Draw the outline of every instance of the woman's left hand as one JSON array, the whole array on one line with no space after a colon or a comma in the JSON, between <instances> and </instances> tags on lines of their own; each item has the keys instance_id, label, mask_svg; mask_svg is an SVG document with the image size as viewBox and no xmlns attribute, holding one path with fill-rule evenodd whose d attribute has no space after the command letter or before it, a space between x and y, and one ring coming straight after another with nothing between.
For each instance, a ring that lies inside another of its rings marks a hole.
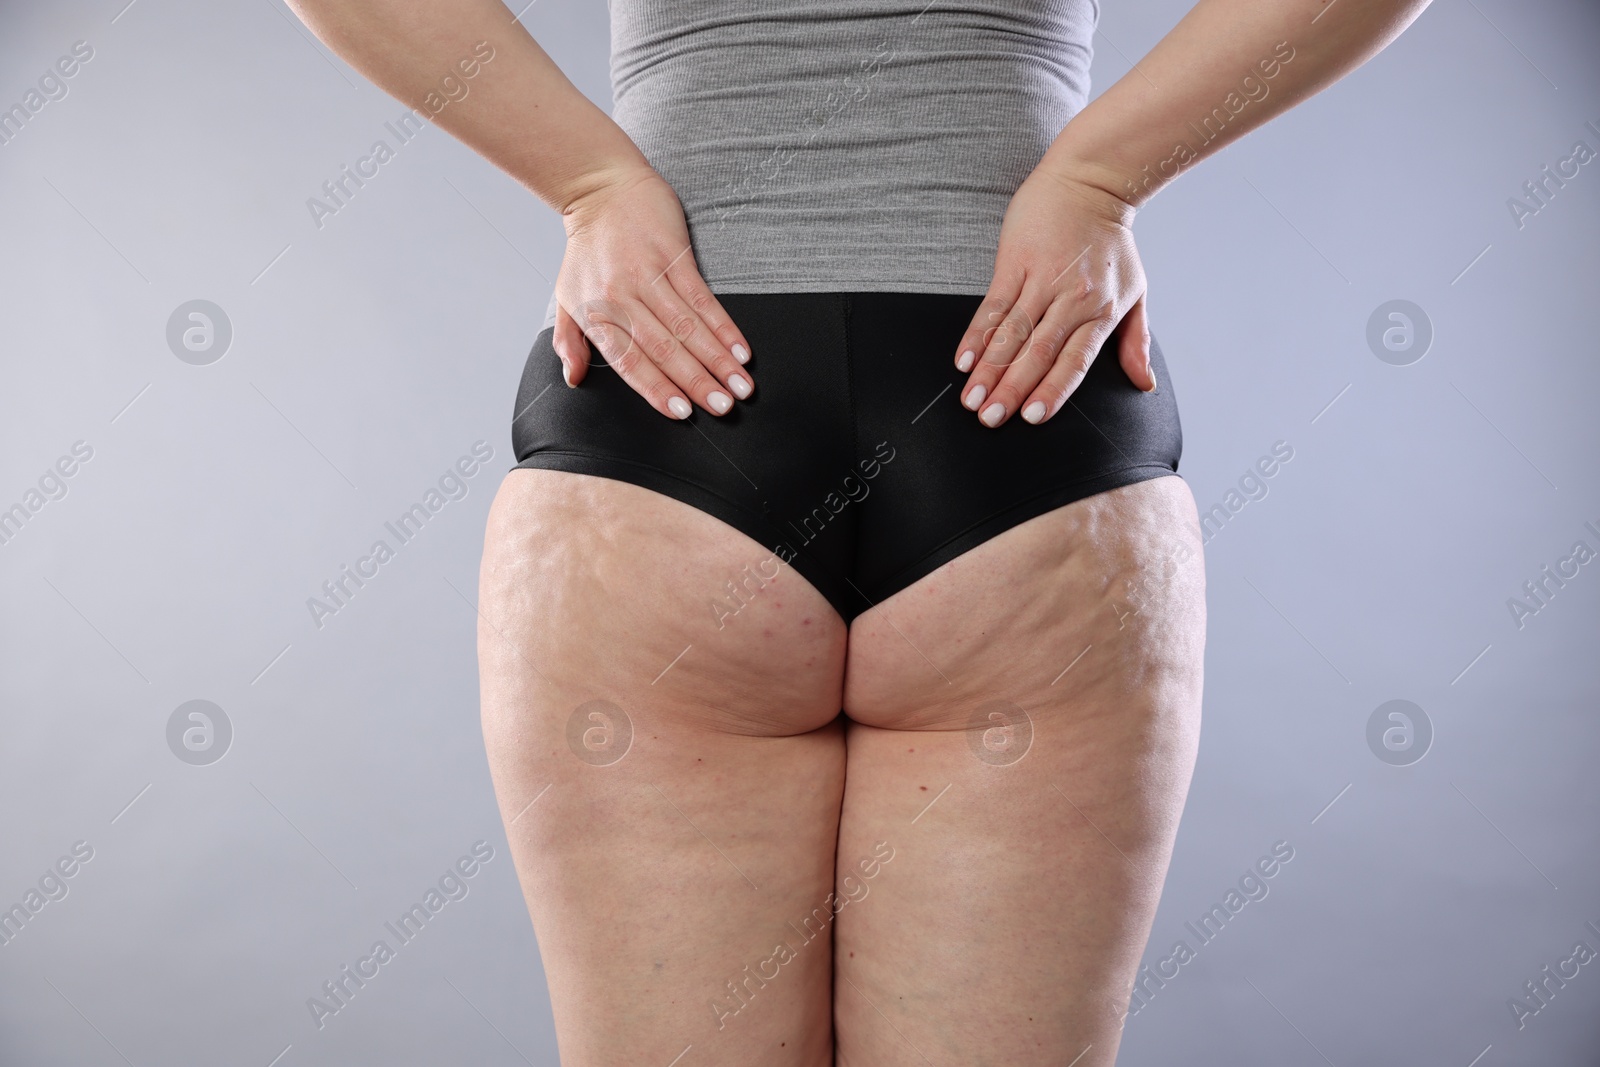
<instances>
[{"instance_id":1,"label":"woman's left hand","mask_svg":"<svg viewBox=\"0 0 1600 1067\"><path fill-rule=\"evenodd\" d=\"M1025 180L1011 199L1002 225L992 284L955 352L956 369L971 373L960 399L986 426L997 427L1018 411L1026 422L1038 424L1054 416L1080 383L1093 359L1119 322L1124 324L1116 355L1133 385L1147 392L1157 388L1149 363L1150 342L1146 311L1146 278L1131 230L1134 208L1105 190L1040 167Z\"/></svg>"}]
</instances>

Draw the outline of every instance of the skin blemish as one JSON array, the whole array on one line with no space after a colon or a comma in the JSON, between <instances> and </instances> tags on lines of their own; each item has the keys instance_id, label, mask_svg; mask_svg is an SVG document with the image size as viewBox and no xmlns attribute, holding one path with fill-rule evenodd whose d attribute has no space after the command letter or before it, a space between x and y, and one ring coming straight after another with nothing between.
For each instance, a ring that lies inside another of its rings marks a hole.
<instances>
[{"instance_id":1,"label":"skin blemish","mask_svg":"<svg viewBox=\"0 0 1600 1067\"><path fill-rule=\"evenodd\" d=\"M926 786L923 786L919 787L921 791L927 791L928 787Z\"/></svg>"}]
</instances>

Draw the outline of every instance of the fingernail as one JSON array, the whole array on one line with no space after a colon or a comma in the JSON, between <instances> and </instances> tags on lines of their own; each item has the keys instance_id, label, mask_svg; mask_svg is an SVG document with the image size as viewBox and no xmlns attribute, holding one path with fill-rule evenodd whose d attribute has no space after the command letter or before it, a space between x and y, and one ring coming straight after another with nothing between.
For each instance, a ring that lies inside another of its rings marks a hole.
<instances>
[{"instance_id":1,"label":"fingernail","mask_svg":"<svg viewBox=\"0 0 1600 1067\"><path fill-rule=\"evenodd\" d=\"M1022 410L1021 417L1030 424L1038 424L1044 417L1046 410L1046 406L1043 401L1036 400Z\"/></svg>"},{"instance_id":2,"label":"fingernail","mask_svg":"<svg viewBox=\"0 0 1600 1067\"><path fill-rule=\"evenodd\" d=\"M974 387L969 393L964 401L964 405L970 410L977 411L987 393L986 386L979 384Z\"/></svg>"},{"instance_id":3,"label":"fingernail","mask_svg":"<svg viewBox=\"0 0 1600 1067\"><path fill-rule=\"evenodd\" d=\"M562 376L565 384L570 388L573 384L571 379L570 368L564 361L562 364Z\"/></svg>"},{"instance_id":4,"label":"fingernail","mask_svg":"<svg viewBox=\"0 0 1600 1067\"><path fill-rule=\"evenodd\" d=\"M748 351L740 344L736 343L731 346L731 351L735 359L741 364L747 363L750 357Z\"/></svg>"},{"instance_id":5,"label":"fingernail","mask_svg":"<svg viewBox=\"0 0 1600 1067\"><path fill-rule=\"evenodd\" d=\"M975 352L971 350L966 350L960 357L957 363L957 368L960 373L968 373L972 368L976 358Z\"/></svg>"},{"instance_id":6,"label":"fingernail","mask_svg":"<svg viewBox=\"0 0 1600 1067\"><path fill-rule=\"evenodd\" d=\"M712 391L708 396L707 401L710 407L718 414L726 413L732 407L732 399L720 391Z\"/></svg>"},{"instance_id":7,"label":"fingernail","mask_svg":"<svg viewBox=\"0 0 1600 1067\"><path fill-rule=\"evenodd\" d=\"M729 377L729 385L736 396L740 399L744 399L748 398L752 391L749 383L742 375L734 374Z\"/></svg>"},{"instance_id":8,"label":"fingernail","mask_svg":"<svg viewBox=\"0 0 1600 1067\"><path fill-rule=\"evenodd\" d=\"M1147 392L1154 393L1158 391L1158 382L1154 374L1153 370L1150 370L1150 375L1152 382L1151 389Z\"/></svg>"},{"instance_id":9,"label":"fingernail","mask_svg":"<svg viewBox=\"0 0 1600 1067\"><path fill-rule=\"evenodd\" d=\"M690 416L692 409L688 401L679 396L673 396L668 403L668 408L675 417L679 419L686 419Z\"/></svg>"},{"instance_id":10,"label":"fingernail","mask_svg":"<svg viewBox=\"0 0 1600 1067\"><path fill-rule=\"evenodd\" d=\"M991 427L997 426L1005 414L1005 410L1004 405L997 402L989 406L980 417L985 424Z\"/></svg>"}]
</instances>

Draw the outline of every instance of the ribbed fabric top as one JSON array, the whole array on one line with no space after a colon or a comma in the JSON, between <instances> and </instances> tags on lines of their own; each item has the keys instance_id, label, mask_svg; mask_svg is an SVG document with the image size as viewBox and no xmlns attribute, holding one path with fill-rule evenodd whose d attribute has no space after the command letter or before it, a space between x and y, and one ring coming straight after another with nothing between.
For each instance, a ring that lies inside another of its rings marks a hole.
<instances>
[{"instance_id":1,"label":"ribbed fabric top","mask_svg":"<svg viewBox=\"0 0 1600 1067\"><path fill-rule=\"evenodd\" d=\"M1098 0L804 0L610 0L613 117L675 191L684 207L696 262L710 287L718 292L877 291L984 293L991 279L999 230L1009 199L1065 125L1086 104ZM545 325L554 322L554 298Z\"/></svg>"}]
</instances>

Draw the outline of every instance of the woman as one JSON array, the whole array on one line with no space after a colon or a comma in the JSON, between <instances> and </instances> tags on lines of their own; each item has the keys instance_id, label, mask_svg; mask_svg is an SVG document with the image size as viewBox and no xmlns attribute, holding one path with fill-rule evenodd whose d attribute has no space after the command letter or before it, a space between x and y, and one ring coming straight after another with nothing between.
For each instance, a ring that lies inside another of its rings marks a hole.
<instances>
[{"instance_id":1,"label":"woman","mask_svg":"<svg viewBox=\"0 0 1600 1067\"><path fill-rule=\"evenodd\" d=\"M306 23L367 76L503 168L562 214L569 240L548 316L526 366L512 430L518 459L492 507L482 571L480 645L485 741L510 844L542 950L563 1064L1112 1064L1197 752L1204 637L1204 579L1193 498L1175 471L1182 446L1173 391L1148 323L1144 275L1130 230L1136 210L1181 171L1365 62L1419 15L1427 0L1203 0L1125 77L1085 108L1095 0L821 1L784 7L713 0L611 0L615 121L582 96L497 0L294 0Z\"/></svg>"}]
</instances>

